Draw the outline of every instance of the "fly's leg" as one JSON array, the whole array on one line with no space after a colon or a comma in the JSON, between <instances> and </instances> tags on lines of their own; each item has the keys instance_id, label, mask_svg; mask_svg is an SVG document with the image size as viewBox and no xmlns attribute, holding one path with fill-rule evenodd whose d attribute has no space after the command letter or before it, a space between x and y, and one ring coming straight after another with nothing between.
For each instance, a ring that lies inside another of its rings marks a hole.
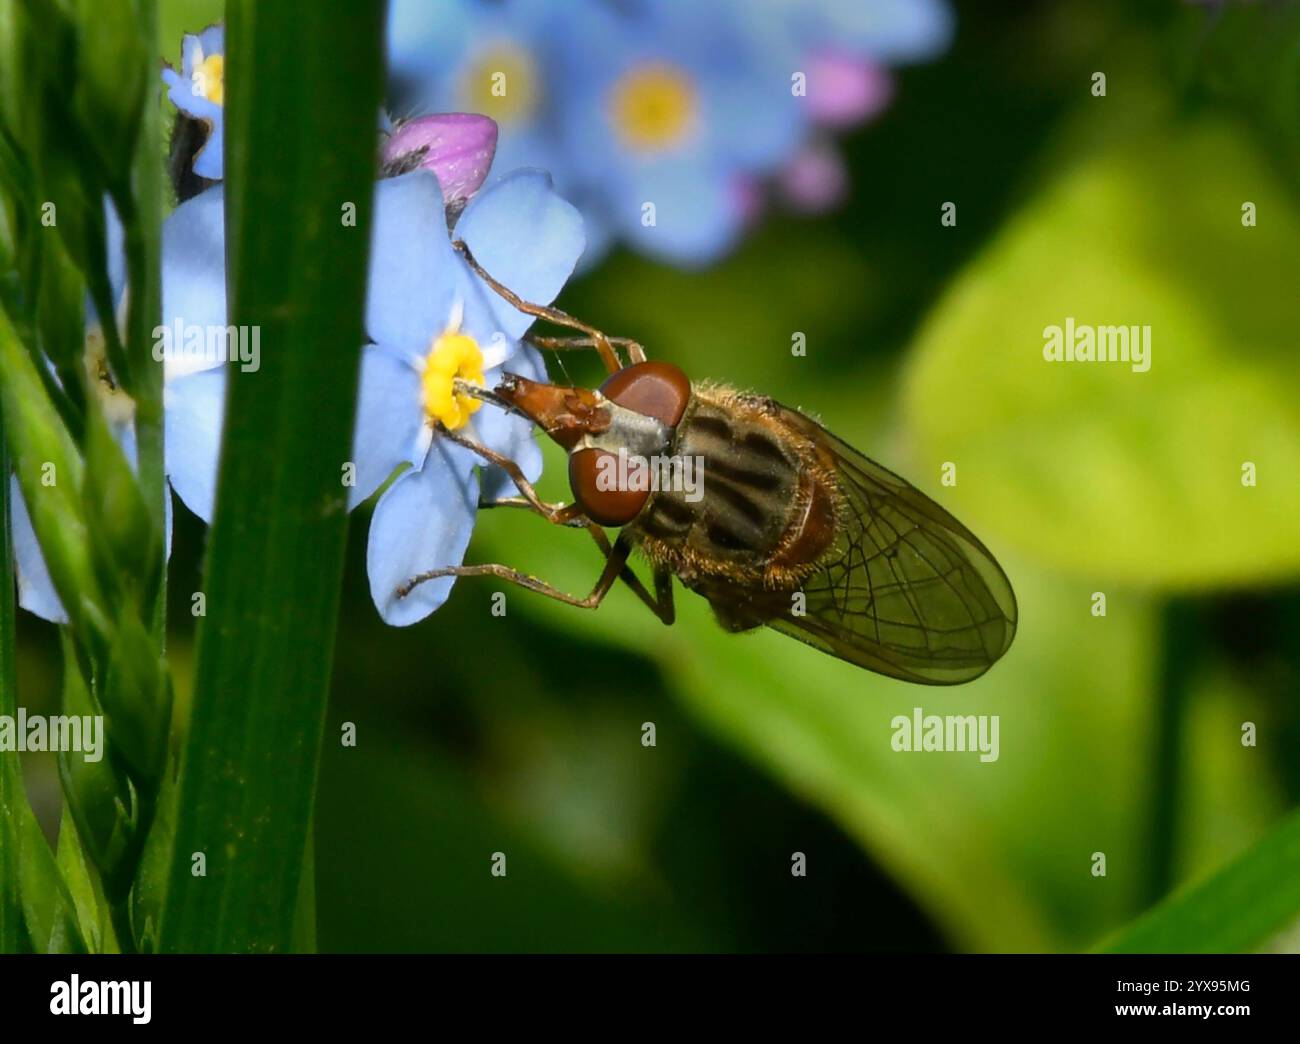
<instances>
[{"instance_id":1,"label":"fly's leg","mask_svg":"<svg viewBox=\"0 0 1300 1044\"><path fill-rule=\"evenodd\" d=\"M490 463L505 471L522 495L522 502L547 519L557 524L580 526L586 526L590 524L576 504L563 505L543 501L515 461L475 440L439 425L439 434L459 445L472 451ZM523 506L517 504L518 498L504 498L499 501L481 502L480 507L507 506Z\"/></svg>"},{"instance_id":2,"label":"fly's leg","mask_svg":"<svg viewBox=\"0 0 1300 1044\"><path fill-rule=\"evenodd\" d=\"M524 300L485 271L479 264L463 241L458 239L453 242L453 247L460 252L471 269L495 292L513 307L525 314L544 319L554 324L581 331L589 336L608 371L613 374L623 368L621 363L608 337L601 331L556 308L535 304Z\"/></svg>"},{"instance_id":3,"label":"fly's leg","mask_svg":"<svg viewBox=\"0 0 1300 1044\"><path fill-rule=\"evenodd\" d=\"M526 342L540 348L559 351L564 350L599 350L599 346L592 337L559 337L540 335L529 332L523 337ZM618 337L607 337L605 341L616 349L621 348L626 351L630 362L634 364L646 361L646 354L642 345L628 338Z\"/></svg>"},{"instance_id":4,"label":"fly's leg","mask_svg":"<svg viewBox=\"0 0 1300 1044\"><path fill-rule=\"evenodd\" d=\"M592 529L594 525L575 503L565 504L540 501L541 508L524 497L503 497L491 500L479 500L478 509L509 508L523 508L535 513L555 524L576 528Z\"/></svg>"},{"instance_id":5,"label":"fly's leg","mask_svg":"<svg viewBox=\"0 0 1300 1044\"><path fill-rule=\"evenodd\" d=\"M585 528L606 558L606 570L587 599L580 600L557 590L553 586L510 567L498 564L452 567L421 573L397 588L397 597L404 597L420 583L442 576L491 575L569 604L593 608L598 605L616 579L621 579L664 624L671 625L675 618L671 575L665 570L655 569L656 593L651 595L629 564L631 541L621 535L612 547L602 528L591 522L575 503L566 505L542 501L515 461L471 439L441 427L440 432L453 441L505 470L523 495L479 502L479 508L512 507L530 510L554 524Z\"/></svg>"},{"instance_id":6,"label":"fly's leg","mask_svg":"<svg viewBox=\"0 0 1300 1044\"><path fill-rule=\"evenodd\" d=\"M666 625L671 625L675 618L671 580L671 574L656 567L655 574L656 593L652 596L626 560L620 573L620 578L657 617ZM603 530L593 524L588 530L608 560L614 553ZM618 542L623 542L624 538L621 534Z\"/></svg>"},{"instance_id":7,"label":"fly's leg","mask_svg":"<svg viewBox=\"0 0 1300 1044\"><path fill-rule=\"evenodd\" d=\"M583 599L561 591L552 585L511 567L499 564L487 564L439 568L419 574L398 587L396 592L397 598L404 598L418 585L429 580L446 577L492 576L575 607L593 609L598 606L620 575L630 555L631 543L620 536L607 559L605 567L591 592Z\"/></svg>"}]
</instances>

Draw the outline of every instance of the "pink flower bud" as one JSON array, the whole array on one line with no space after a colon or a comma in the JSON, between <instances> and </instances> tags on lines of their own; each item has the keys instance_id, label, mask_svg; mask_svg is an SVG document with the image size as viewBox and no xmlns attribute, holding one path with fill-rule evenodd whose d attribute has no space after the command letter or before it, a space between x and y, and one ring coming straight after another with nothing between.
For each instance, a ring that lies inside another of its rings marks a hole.
<instances>
[{"instance_id":1,"label":"pink flower bud","mask_svg":"<svg viewBox=\"0 0 1300 1044\"><path fill-rule=\"evenodd\" d=\"M848 176L839 153L830 144L818 142L810 145L792 160L779 176L780 187L785 200L793 209L806 213L820 213L830 209L842 202L848 193Z\"/></svg>"},{"instance_id":2,"label":"pink flower bud","mask_svg":"<svg viewBox=\"0 0 1300 1044\"><path fill-rule=\"evenodd\" d=\"M811 56L808 77L808 101L810 113L815 122L829 127L841 128L860 123L877 114L886 106L892 94L892 84L887 71L870 61L825 50Z\"/></svg>"},{"instance_id":3,"label":"pink flower bud","mask_svg":"<svg viewBox=\"0 0 1300 1044\"><path fill-rule=\"evenodd\" d=\"M483 115L458 113L425 116L399 124L383 145L381 159L384 170L391 175L418 169L427 169L437 174L447 206L462 205L481 187L489 172L497 144L498 130L496 122Z\"/></svg>"}]
</instances>

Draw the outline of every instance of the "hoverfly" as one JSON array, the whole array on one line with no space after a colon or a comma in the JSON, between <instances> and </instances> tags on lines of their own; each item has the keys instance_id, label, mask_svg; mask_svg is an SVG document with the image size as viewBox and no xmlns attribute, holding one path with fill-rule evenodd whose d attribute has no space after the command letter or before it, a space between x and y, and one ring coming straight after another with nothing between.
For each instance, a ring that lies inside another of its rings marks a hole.
<instances>
[{"instance_id":1,"label":"hoverfly","mask_svg":"<svg viewBox=\"0 0 1300 1044\"><path fill-rule=\"evenodd\" d=\"M398 596L435 577L491 575L575 606L595 609L620 577L666 625L675 621L672 576L708 600L720 625L732 633L768 626L848 662L897 679L942 686L976 679L1007 651L1016 630L1017 606L1008 578L987 548L945 509L892 472L858 452L805 414L764 396L691 380L674 364L647 360L643 347L627 338L613 338L557 309L524 301L481 268L461 241L454 245L488 286L519 311L583 333L582 337L527 336L538 348L596 350L610 374L598 390L549 384L507 374L494 390L459 381L458 390L526 417L567 451L572 504L544 503L513 460L443 427L439 432L507 471L522 495L491 503L529 508L554 523L586 528L605 555L606 565L588 597L578 598L508 566L492 564L446 567L420 574L401 586ZM597 478L619 451L643 459L702 460L702 495L692 498L664 483L655 488L612 488ZM629 558L639 548L653 569L653 595L630 568ZM612 546L602 527L620 528Z\"/></svg>"}]
</instances>

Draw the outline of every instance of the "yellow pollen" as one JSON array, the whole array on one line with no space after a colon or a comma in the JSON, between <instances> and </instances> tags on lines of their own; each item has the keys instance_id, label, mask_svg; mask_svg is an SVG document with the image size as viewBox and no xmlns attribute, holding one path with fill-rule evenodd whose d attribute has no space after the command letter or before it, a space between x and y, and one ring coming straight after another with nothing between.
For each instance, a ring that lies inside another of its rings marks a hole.
<instances>
[{"instance_id":1,"label":"yellow pollen","mask_svg":"<svg viewBox=\"0 0 1300 1044\"><path fill-rule=\"evenodd\" d=\"M502 126L525 121L537 107L539 83L535 61L528 51L509 41L499 41L489 45L468 65L461 82L461 107L463 111L489 116Z\"/></svg>"},{"instance_id":2,"label":"yellow pollen","mask_svg":"<svg viewBox=\"0 0 1300 1044\"><path fill-rule=\"evenodd\" d=\"M205 58L195 66L192 75L192 93L220 105L224 105L224 55L214 54Z\"/></svg>"},{"instance_id":3,"label":"yellow pollen","mask_svg":"<svg viewBox=\"0 0 1300 1044\"><path fill-rule=\"evenodd\" d=\"M632 69L615 84L610 96L610 114L615 127L630 148L645 151L664 149L680 143L692 129L696 112L696 98L692 83L683 71L669 64L649 64Z\"/></svg>"},{"instance_id":4,"label":"yellow pollen","mask_svg":"<svg viewBox=\"0 0 1300 1044\"><path fill-rule=\"evenodd\" d=\"M481 386L484 382L482 353L476 341L468 335L457 333L446 333L436 339L426 359L422 377L423 405L427 421L432 426L440 422L452 431L461 428L482 405L480 400L454 390L453 381L458 377Z\"/></svg>"}]
</instances>

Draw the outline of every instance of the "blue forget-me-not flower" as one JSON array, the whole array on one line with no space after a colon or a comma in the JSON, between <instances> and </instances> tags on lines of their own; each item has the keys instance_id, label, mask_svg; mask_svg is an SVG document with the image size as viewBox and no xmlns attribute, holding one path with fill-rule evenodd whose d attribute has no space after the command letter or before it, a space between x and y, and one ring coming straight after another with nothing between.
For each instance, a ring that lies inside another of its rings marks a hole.
<instances>
[{"instance_id":1,"label":"blue forget-me-not flower","mask_svg":"<svg viewBox=\"0 0 1300 1044\"><path fill-rule=\"evenodd\" d=\"M168 96L179 111L192 118L204 122L209 128L209 136L194 160L194 172L201 177L213 180L223 179L224 65L224 26L212 25L197 34L187 34L183 37L181 71L163 68L162 76L168 90Z\"/></svg>"}]
</instances>

